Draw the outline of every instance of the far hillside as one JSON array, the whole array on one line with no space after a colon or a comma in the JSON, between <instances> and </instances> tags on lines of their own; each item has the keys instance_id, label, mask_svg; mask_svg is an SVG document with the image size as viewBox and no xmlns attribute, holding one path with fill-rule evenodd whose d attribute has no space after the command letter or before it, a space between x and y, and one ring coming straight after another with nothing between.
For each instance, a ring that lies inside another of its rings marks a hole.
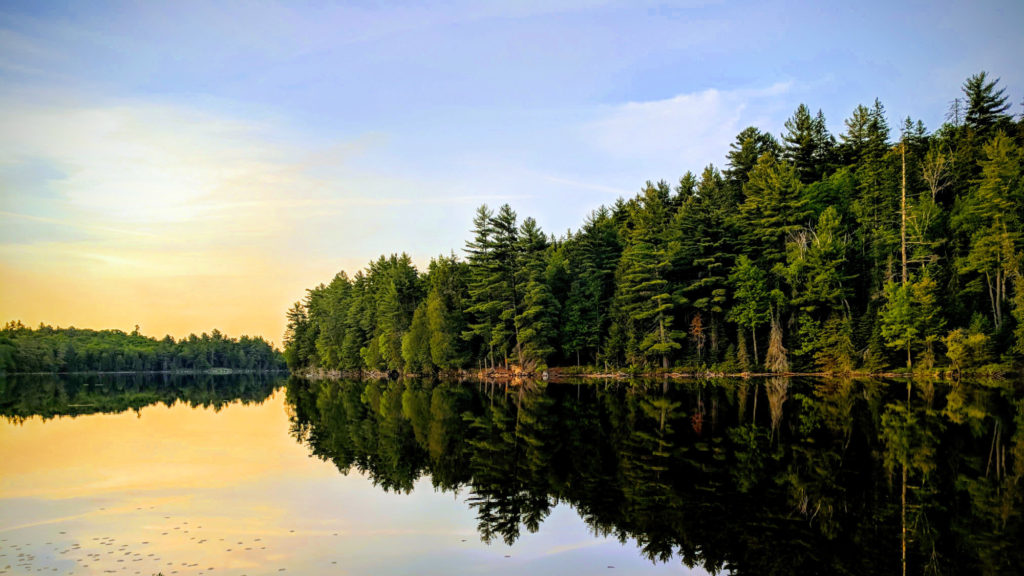
<instances>
[{"instance_id":1,"label":"far hillside","mask_svg":"<svg viewBox=\"0 0 1024 576\"><path fill-rule=\"evenodd\" d=\"M28 328L19 321L6 324L0 332L0 373L55 372L175 372L223 370L240 371L270 371L286 369L282 354L261 337L230 338L217 330L197 336L193 334L177 341L169 335L159 340L139 333L138 326L131 334L118 330L99 330L53 327L42 324L36 329Z\"/></svg>"}]
</instances>

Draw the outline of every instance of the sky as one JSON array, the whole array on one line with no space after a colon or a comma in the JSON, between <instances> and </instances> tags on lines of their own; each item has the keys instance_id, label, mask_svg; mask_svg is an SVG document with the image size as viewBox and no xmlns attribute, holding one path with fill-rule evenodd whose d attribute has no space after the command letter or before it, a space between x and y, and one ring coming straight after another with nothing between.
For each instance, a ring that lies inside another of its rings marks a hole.
<instances>
[{"instance_id":1,"label":"sky","mask_svg":"<svg viewBox=\"0 0 1024 576\"><path fill-rule=\"evenodd\" d=\"M416 2L0 2L0 322L118 329L178 337L218 329L231 336L258 335L280 344L288 307L309 289L343 270L351 275L382 254L408 252L422 270L436 254L462 253L476 206L510 204L522 218L532 215L546 232L560 235L579 226L591 210L639 192L646 180L675 182L686 172L724 164L728 145L750 124L778 135L800 102L823 112L835 135L856 106L881 100L894 127L907 115L935 130L967 77L983 70L1000 80L1019 115L1024 91L1024 3L1014 0L879 2L682 1L674 2L555 0Z\"/></svg>"}]
</instances>

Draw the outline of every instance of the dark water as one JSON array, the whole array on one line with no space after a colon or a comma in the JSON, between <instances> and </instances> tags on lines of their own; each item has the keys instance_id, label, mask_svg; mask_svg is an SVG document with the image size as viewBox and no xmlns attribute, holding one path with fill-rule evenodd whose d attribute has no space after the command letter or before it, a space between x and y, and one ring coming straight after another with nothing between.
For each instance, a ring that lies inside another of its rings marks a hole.
<instances>
[{"instance_id":1,"label":"dark water","mask_svg":"<svg viewBox=\"0 0 1024 576\"><path fill-rule=\"evenodd\" d=\"M1024 533L1020 516L1024 470L1024 392L1007 380L943 383L864 380L762 380L504 385L424 381L316 382L238 376L187 378L8 378L0 384L0 573L153 574L452 574L456 573L575 574L605 573L872 574L907 574L1015 574L1024 572Z\"/></svg>"}]
</instances>

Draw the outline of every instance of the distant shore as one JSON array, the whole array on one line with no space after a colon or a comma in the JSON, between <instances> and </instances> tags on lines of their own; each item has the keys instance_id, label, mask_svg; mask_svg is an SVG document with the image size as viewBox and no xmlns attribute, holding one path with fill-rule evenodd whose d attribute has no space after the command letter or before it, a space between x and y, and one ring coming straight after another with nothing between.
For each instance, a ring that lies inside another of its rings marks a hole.
<instances>
[{"instance_id":1,"label":"distant shore","mask_svg":"<svg viewBox=\"0 0 1024 576\"><path fill-rule=\"evenodd\" d=\"M199 370L129 371L80 371L58 372L49 371L31 372L12 372L0 373L0 376L41 375L153 375L157 374L176 375L225 375L248 374L290 374L288 369L276 370L235 369L227 368L211 368Z\"/></svg>"}]
</instances>

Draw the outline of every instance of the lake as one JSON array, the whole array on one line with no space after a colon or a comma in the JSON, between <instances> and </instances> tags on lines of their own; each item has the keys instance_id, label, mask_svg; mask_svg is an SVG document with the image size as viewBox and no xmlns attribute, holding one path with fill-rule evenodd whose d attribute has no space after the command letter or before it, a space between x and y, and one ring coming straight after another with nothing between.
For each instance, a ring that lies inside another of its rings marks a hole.
<instances>
[{"instance_id":1,"label":"lake","mask_svg":"<svg viewBox=\"0 0 1024 576\"><path fill-rule=\"evenodd\" d=\"M161 376L8 376L0 386L0 574L647 574L651 573L834 574L909 573L1015 574L1024 566L1024 531L1020 515L1024 469L1024 397L1018 384L1001 380L945 383L889 380L715 379L678 382L489 383L428 381L314 381L250 376Z\"/></svg>"}]
</instances>

